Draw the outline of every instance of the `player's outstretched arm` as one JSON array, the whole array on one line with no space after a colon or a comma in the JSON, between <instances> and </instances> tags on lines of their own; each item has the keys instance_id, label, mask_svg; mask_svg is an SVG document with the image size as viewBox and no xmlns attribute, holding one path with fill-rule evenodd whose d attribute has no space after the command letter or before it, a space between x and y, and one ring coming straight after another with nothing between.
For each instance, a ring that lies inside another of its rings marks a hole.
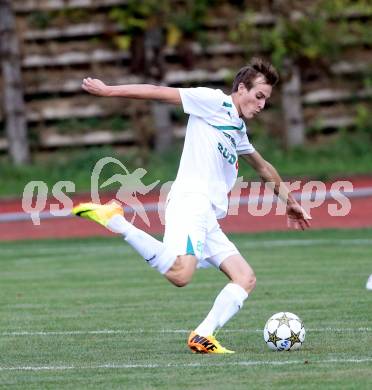
<instances>
[{"instance_id":1,"label":"player's outstretched arm","mask_svg":"<svg viewBox=\"0 0 372 390\"><path fill-rule=\"evenodd\" d=\"M312 218L307 213L293 197L290 192L287 186L286 186L275 168L268 162L256 151L251 154L246 154L241 156L249 163L266 183L270 183L275 194L286 204L286 208L288 220L288 226L296 229L300 229L304 230L310 226L309 220Z\"/></svg>"},{"instance_id":2,"label":"player's outstretched arm","mask_svg":"<svg viewBox=\"0 0 372 390\"><path fill-rule=\"evenodd\" d=\"M89 77L83 79L82 88L89 93L97 96L112 97L120 97L136 99L158 100L166 103L175 104L181 104L181 99L180 94L177 88L159 86L148 84L134 84L110 86L105 84L104 82L98 79L93 79Z\"/></svg>"}]
</instances>

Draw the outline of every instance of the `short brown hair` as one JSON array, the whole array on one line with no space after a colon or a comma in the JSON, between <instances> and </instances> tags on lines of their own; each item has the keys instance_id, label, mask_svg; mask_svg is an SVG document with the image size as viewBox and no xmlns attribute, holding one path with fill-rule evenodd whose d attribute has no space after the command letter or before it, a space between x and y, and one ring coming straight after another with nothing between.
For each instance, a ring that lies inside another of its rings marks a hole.
<instances>
[{"instance_id":1,"label":"short brown hair","mask_svg":"<svg viewBox=\"0 0 372 390\"><path fill-rule=\"evenodd\" d=\"M266 83L273 86L278 82L279 78L278 73L272 64L260 58L255 57L251 59L248 65L240 69L234 79L233 83L232 92L236 92L240 83L243 83L248 90L252 88L255 79L260 76L264 77Z\"/></svg>"}]
</instances>

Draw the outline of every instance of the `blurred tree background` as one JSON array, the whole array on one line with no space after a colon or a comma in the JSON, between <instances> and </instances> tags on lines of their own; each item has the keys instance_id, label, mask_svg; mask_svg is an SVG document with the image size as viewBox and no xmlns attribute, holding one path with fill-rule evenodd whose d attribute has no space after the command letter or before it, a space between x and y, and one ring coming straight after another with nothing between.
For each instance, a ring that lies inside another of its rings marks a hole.
<instances>
[{"instance_id":1,"label":"blurred tree background","mask_svg":"<svg viewBox=\"0 0 372 390\"><path fill-rule=\"evenodd\" d=\"M71 0L61 1L1 0L0 7L7 7L7 13L0 12L0 36L2 60L0 134L0 170L6 183L2 194L16 194L31 177L52 182L56 178L76 181L78 191L88 189L91 169L100 156L115 155L131 166L144 166L154 178L166 181L174 178L187 119L180 108L152 102L141 102L118 99L100 99L86 94L80 89L81 79L87 76L98 77L110 84L138 83L143 82L179 87L200 86L219 88L229 93L233 76L254 54L272 61L281 73L281 81L265 111L248 126L253 144L287 176L297 175L321 177L371 173L372 159L372 122L371 118L372 76L372 35L371 30L372 6L368 0L326 0L302 1L266 0L260 1L228 0L144 0ZM244 167L242 173L251 175ZM9 16L14 18L13 28Z\"/></svg>"}]
</instances>

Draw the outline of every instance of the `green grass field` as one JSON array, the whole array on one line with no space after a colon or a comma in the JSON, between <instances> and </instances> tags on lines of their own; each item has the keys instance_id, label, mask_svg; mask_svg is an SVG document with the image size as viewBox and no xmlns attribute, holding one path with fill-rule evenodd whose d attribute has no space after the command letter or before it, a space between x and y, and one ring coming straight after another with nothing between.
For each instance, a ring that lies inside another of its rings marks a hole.
<instances>
[{"instance_id":1,"label":"green grass field","mask_svg":"<svg viewBox=\"0 0 372 390\"><path fill-rule=\"evenodd\" d=\"M185 344L188 333L203 319L218 292L226 282L224 276L213 269L198 271L192 283L185 288L177 289L169 284L153 270L119 238L106 238L0 243L0 388L9 389L266 389L372 389L372 292L365 290L365 282L372 269L372 229L360 230L325 231L236 235L231 237L255 269L258 280L257 288L246 303L244 308L218 335L222 344L237 351L233 356L191 355ZM303 319L307 332L305 343L299 352L271 352L263 342L262 329L267 319L277 311L292 311Z\"/></svg>"}]
</instances>

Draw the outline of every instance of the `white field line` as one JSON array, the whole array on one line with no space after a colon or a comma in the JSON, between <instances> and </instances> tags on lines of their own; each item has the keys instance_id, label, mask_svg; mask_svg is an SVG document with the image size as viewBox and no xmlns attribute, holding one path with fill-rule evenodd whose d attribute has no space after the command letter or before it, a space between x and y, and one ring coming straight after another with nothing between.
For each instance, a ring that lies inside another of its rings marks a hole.
<instances>
[{"instance_id":1,"label":"white field line","mask_svg":"<svg viewBox=\"0 0 372 390\"><path fill-rule=\"evenodd\" d=\"M363 358L331 359L307 361L309 360L294 360L272 361L242 361L228 362L230 361L218 362L209 361L207 362L182 363L146 364L120 364L112 363L84 366L65 365L61 366L27 366L5 367L0 367L0 371L55 371L78 370L116 369L142 369L165 368L182 368L215 367L238 366L277 366L294 365L317 364L343 364L352 363L356 364L367 363L372 363L372 357L367 357Z\"/></svg>"},{"instance_id":2,"label":"white field line","mask_svg":"<svg viewBox=\"0 0 372 390\"><path fill-rule=\"evenodd\" d=\"M372 239L367 238L351 239L344 238L346 239L282 239L266 240L250 241L248 240L238 245L238 249L254 248L258 248L266 246L275 247L279 247L286 246L290 247L301 246L324 245L349 246L372 245ZM61 248L43 247L31 248L32 252L32 255L37 255L70 254L68 253L79 254L92 252L95 253L110 251L124 254L127 253L135 253L132 249L124 244L123 246L109 245L102 243L101 245L97 244L91 244L84 246ZM14 248L0 248L0 253L14 253ZM30 246L23 248L17 248L17 253L22 253L22 251L30 253Z\"/></svg>"},{"instance_id":3,"label":"white field line","mask_svg":"<svg viewBox=\"0 0 372 390\"><path fill-rule=\"evenodd\" d=\"M17 247L16 252L18 254L25 254L30 255L31 253L33 259L37 255L44 256L42 255L48 256L68 254L74 254L79 255L87 253L101 253L103 254L108 252L123 253L123 254L133 252L131 253L136 253L130 247L125 245L120 246L108 245L104 243L100 246L87 244L87 246L76 246L75 247L73 243L72 246L63 248L57 247L56 248L50 247L27 247L23 248ZM14 254L15 252L14 248L0 248L0 254ZM372 239L371 242L372 245Z\"/></svg>"},{"instance_id":4,"label":"white field line","mask_svg":"<svg viewBox=\"0 0 372 390\"><path fill-rule=\"evenodd\" d=\"M357 245L355 246L364 245L372 245L372 239L366 238L368 239L298 239L260 240L255 242L251 242L247 241L239 245L239 248L247 248L267 246L275 247L288 246L301 246L324 245L333 245L342 246ZM249 233L246 234L249 236Z\"/></svg>"},{"instance_id":5,"label":"white field line","mask_svg":"<svg viewBox=\"0 0 372 390\"><path fill-rule=\"evenodd\" d=\"M4 332L0 333L0 337L5 337L12 336L10 337L27 336L65 336L69 335L73 336L86 335L94 335L129 334L147 333L154 334L188 334L191 330L181 329L173 329L151 330L140 329L132 330L116 330L104 329L102 330L90 330L54 331L24 331ZM372 328L330 328L306 328L306 332L329 332L346 333L371 332ZM263 329L227 329L225 330L221 330L222 333L262 333Z\"/></svg>"}]
</instances>

